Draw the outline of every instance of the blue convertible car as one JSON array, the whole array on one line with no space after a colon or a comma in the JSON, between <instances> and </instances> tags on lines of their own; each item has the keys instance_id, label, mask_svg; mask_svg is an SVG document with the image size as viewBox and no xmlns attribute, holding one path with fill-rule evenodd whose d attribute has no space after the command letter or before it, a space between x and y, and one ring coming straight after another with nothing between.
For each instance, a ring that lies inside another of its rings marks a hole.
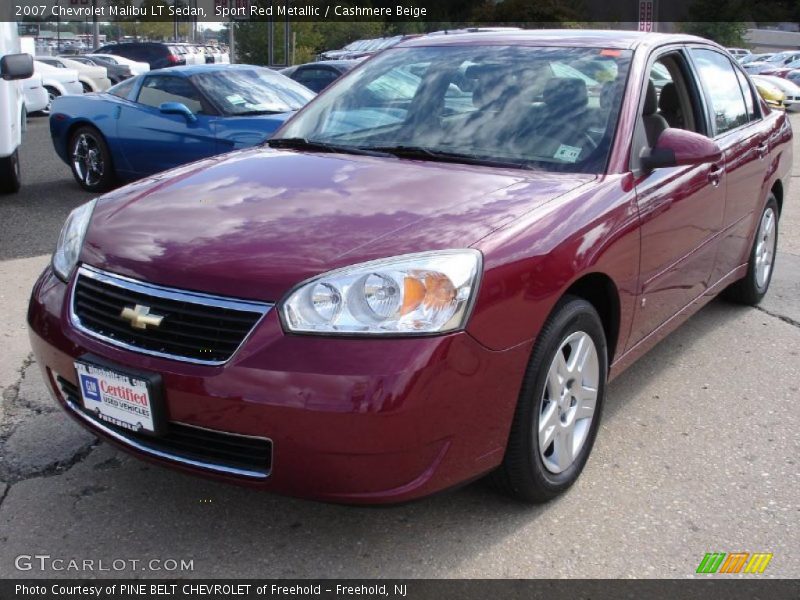
<instances>
[{"instance_id":1,"label":"blue convertible car","mask_svg":"<svg viewBox=\"0 0 800 600\"><path fill-rule=\"evenodd\" d=\"M176 67L150 72L124 81L105 92L61 97L54 102L50 118L50 129L56 152L71 167L74 177L84 189L94 192L106 191L118 182L135 179L213 155L261 143L286 120L314 96L313 92L279 73L257 66L224 64Z\"/></svg>"}]
</instances>

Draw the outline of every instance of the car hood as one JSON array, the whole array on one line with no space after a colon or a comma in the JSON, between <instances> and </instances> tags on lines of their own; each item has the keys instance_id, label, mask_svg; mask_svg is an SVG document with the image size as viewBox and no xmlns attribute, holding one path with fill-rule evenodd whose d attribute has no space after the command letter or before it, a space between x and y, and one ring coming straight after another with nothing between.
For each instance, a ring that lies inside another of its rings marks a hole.
<instances>
[{"instance_id":1,"label":"car hood","mask_svg":"<svg viewBox=\"0 0 800 600\"><path fill-rule=\"evenodd\" d=\"M498 227L520 215L595 178L588 175L568 175L352 155L303 153L258 147L212 158L148 178L106 195L98 202L83 246L81 261L105 270L162 285L274 302L301 281L334 268L377 258L427 250L468 247Z\"/></svg>"}]
</instances>

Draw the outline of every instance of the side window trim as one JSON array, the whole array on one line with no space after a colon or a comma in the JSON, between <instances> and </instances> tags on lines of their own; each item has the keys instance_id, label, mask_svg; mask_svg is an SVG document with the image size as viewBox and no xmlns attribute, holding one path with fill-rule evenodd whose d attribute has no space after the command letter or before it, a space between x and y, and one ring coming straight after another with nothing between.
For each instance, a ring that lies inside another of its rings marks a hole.
<instances>
[{"instance_id":1,"label":"side window trim","mask_svg":"<svg viewBox=\"0 0 800 600\"><path fill-rule=\"evenodd\" d=\"M713 46L702 44L691 44L686 46L689 64L694 73L694 77L699 83L705 106L705 117L713 134L710 138L716 141L734 133L738 132L752 124L750 120L734 128L718 133L716 123L712 113L712 103L709 95L709 91L701 77L698 67L693 55L692 50L704 50L713 52L724 58L730 64L735 74L735 68L728 57ZM746 102L741 89L741 85L737 85L741 98L746 110Z\"/></svg>"},{"instance_id":2,"label":"side window trim","mask_svg":"<svg viewBox=\"0 0 800 600\"><path fill-rule=\"evenodd\" d=\"M755 121L761 121L764 117L761 108L761 102L759 101L760 97L755 89L753 83L738 63L733 62L733 67L739 77L743 77L743 79L746 84L751 95L755 116Z\"/></svg>"}]
</instances>

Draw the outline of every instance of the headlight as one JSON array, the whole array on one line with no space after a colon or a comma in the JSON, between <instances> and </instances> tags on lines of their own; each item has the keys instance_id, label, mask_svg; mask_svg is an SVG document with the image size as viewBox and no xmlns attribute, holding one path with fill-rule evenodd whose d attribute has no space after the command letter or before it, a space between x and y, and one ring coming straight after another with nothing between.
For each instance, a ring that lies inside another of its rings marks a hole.
<instances>
[{"instance_id":1,"label":"headlight","mask_svg":"<svg viewBox=\"0 0 800 600\"><path fill-rule=\"evenodd\" d=\"M69 214L63 227L52 260L52 265L56 275L64 281L68 281L77 263L87 229L97 200L93 200L75 209Z\"/></svg>"},{"instance_id":2,"label":"headlight","mask_svg":"<svg viewBox=\"0 0 800 600\"><path fill-rule=\"evenodd\" d=\"M464 326L477 289L481 270L481 254L475 250L447 250L406 255L359 264L330 272L301 284L282 302L280 309L284 324L289 331L310 333L383 335L441 333L458 329Z\"/></svg>"}]
</instances>

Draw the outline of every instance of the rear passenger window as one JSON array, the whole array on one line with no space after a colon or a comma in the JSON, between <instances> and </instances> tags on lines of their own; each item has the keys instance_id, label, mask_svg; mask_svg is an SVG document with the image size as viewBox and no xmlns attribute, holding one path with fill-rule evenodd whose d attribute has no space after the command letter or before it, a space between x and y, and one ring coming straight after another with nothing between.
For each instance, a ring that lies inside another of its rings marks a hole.
<instances>
[{"instance_id":1,"label":"rear passenger window","mask_svg":"<svg viewBox=\"0 0 800 600\"><path fill-rule=\"evenodd\" d=\"M721 54L712 50L693 48L691 52L697 66L702 83L710 100L713 115L712 120L715 132L717 136L745 124L749 121L748 111L737 74L728 58Z\"/></svg>"},{"instance_id":2,"label":"rear passenger window","mask_svg":"<svg viewBox=\"0 0 800 600\"><path fill-rule=\"evenodd\" d=\"M338 74L331 70L319 68L308 68L303 69L296 73L294 79L315 92L320 92L338 78Z\"/></svg>"}]
</instances>

